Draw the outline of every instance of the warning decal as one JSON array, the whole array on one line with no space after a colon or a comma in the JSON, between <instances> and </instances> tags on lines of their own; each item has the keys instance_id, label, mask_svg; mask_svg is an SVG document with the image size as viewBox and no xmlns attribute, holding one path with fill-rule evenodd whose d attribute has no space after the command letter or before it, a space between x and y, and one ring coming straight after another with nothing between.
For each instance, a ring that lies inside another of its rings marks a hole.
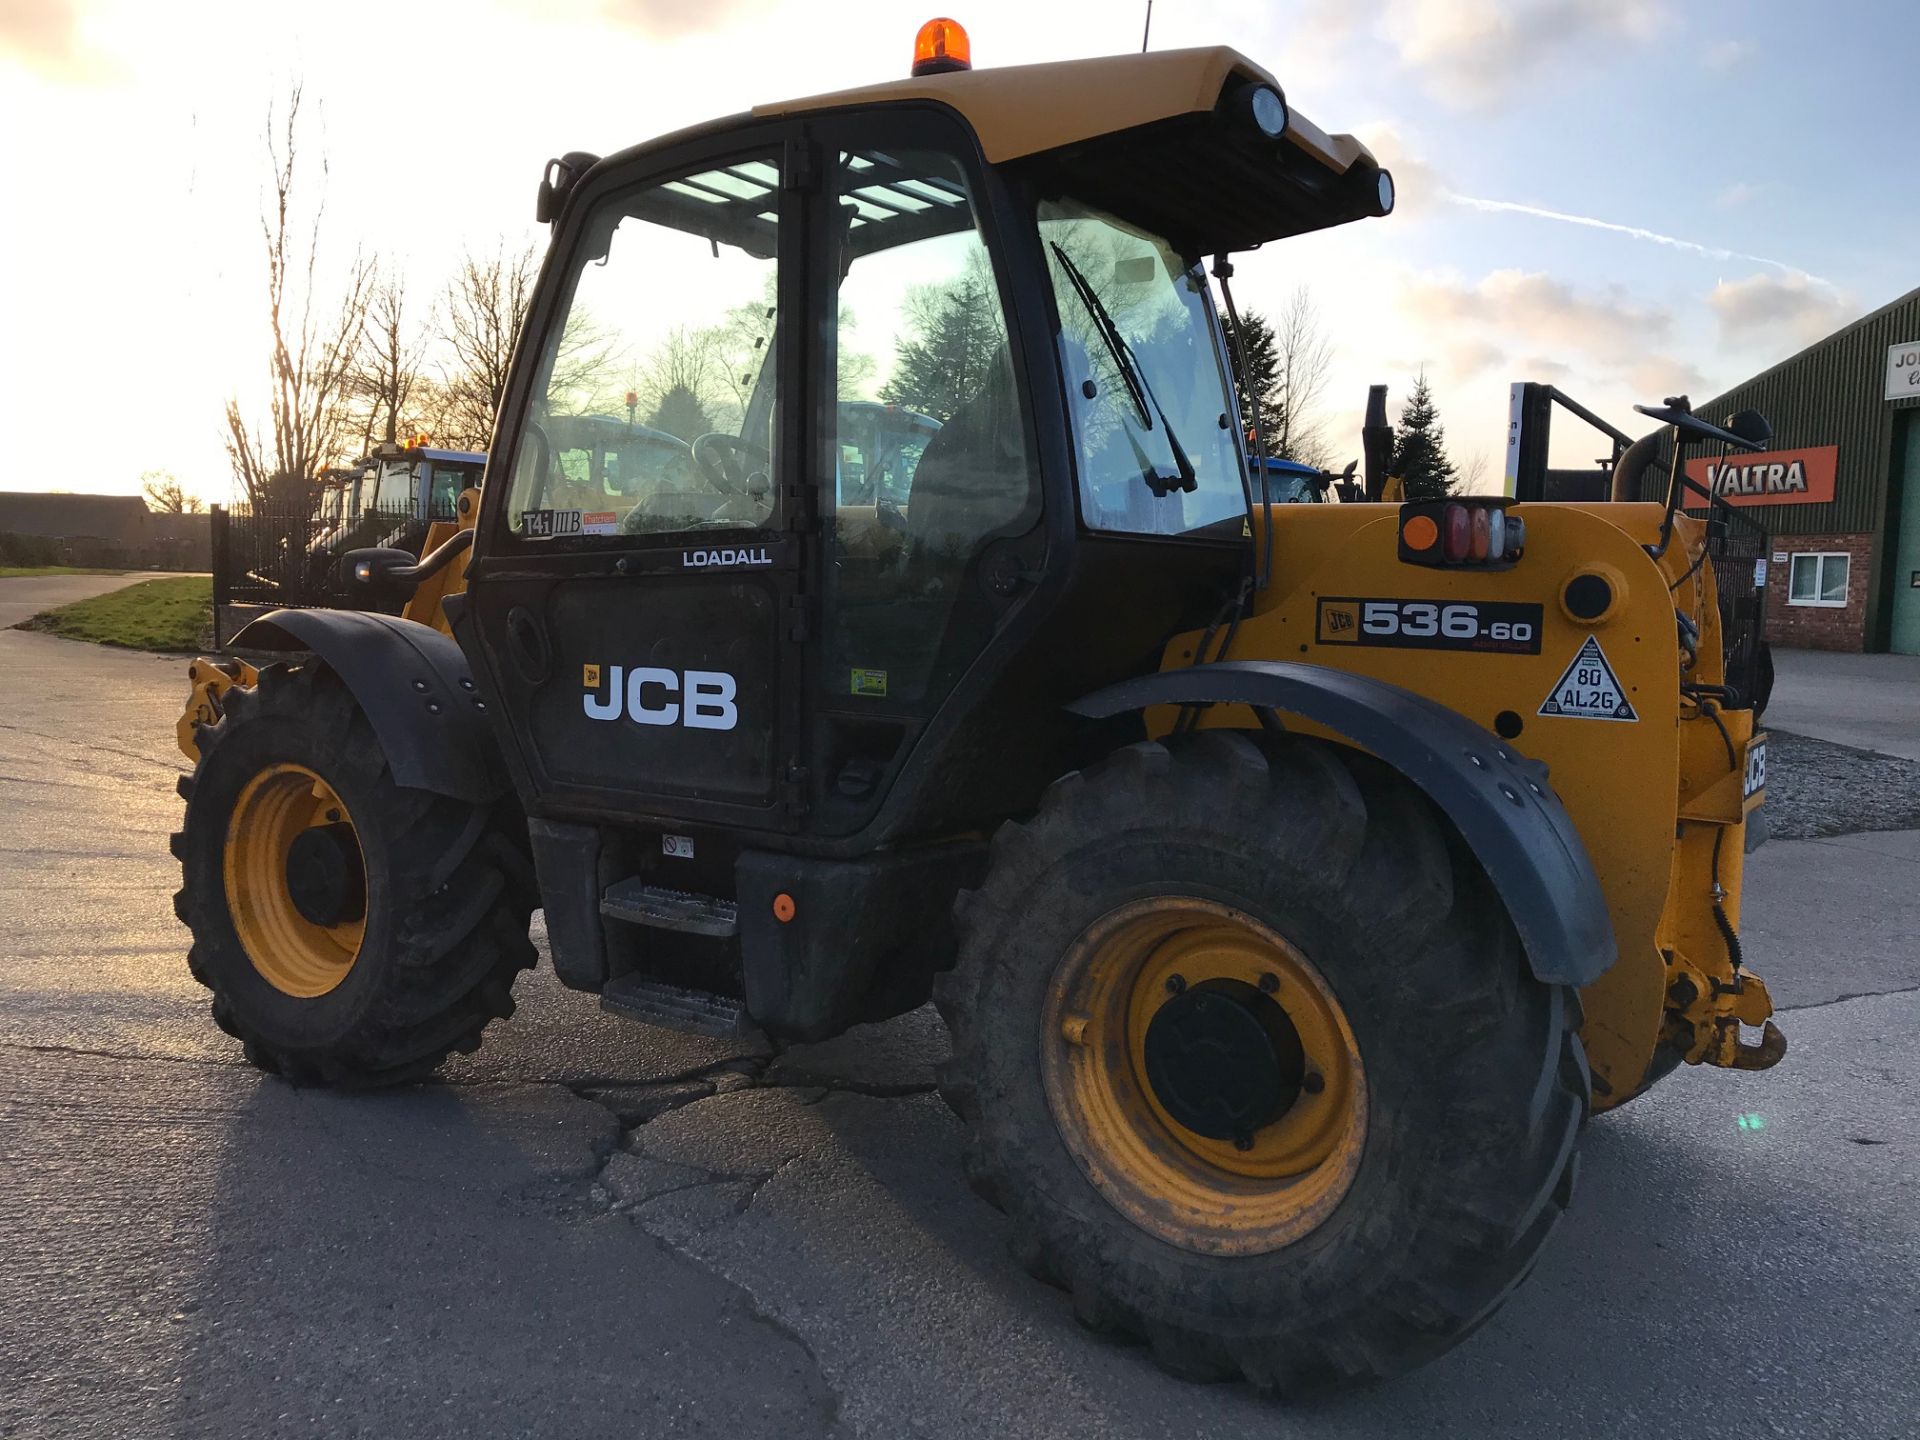
<instances>
[{"instance_id":1,"label":"warning decal","mask_svg":"<svg viewBox=\"0 0 1920 1440\"><path fill-rule=\"evenodd\" d=\"M1594 636L1590 635L1538 711L1538 715L1636 722L1638 717L1627 700L1623 689Z\"/></svg>"}]
</instances>

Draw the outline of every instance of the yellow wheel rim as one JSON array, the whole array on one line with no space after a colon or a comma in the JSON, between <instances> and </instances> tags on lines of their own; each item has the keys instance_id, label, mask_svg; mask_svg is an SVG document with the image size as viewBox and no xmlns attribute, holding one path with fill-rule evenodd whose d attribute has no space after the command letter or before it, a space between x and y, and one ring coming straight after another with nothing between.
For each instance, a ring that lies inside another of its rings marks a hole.
<instances>
[{"instance_id":1,"label":"yellow wheel rim","mask_svg":"<svg viewBox=\"0 0 1920 1440\"><path fill-rule=\"evenodd\" d=\"M224 848L224 875L229 911L237 935L256 971L277 990L299 999L325 995L343 982L357 959L364 935L365 915L321 925L302 913L288 885L288 859L295 841L308 829L353 824L351 815L332 787L313 770L291 763L271 766L253 777L242 790L230 818ZM361 894L365 886L364 861L360 861Z\"/></svg>"},{"instance_id":2,"label":"yellow wheel rim","mask_svg":"<svg viewBox=\"0 0 1920 1440\"><path fill-rule=\"evenodd\" d=\"M1344 1011L1320 972L1290 942L1248 915L1209 900L1172 896L1135 902L1110 913L1090 927L1061 962L1049 991L1041 1040L1044 1083L1055 1120L1083 1172L1108 1201L1143 1229L1189 1251L1246 1256L1278 1249L1315 1230L1343 1199L1359 1167L1366 1133L1367 1095L1363 1064ZM1229 1139L1209 1137L1179 1121L1149 1079L1147 1035L1162 1007L1193 987L1233 998L1285 1041L1301 1081L1281 1094L1280 1109L1257 1128Z\"/></svg>"}]
</instances>

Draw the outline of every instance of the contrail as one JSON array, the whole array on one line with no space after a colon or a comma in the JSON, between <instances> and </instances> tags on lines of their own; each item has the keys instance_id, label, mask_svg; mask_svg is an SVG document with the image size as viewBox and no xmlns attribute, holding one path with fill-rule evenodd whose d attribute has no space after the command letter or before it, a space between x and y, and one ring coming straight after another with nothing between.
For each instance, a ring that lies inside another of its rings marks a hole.
<instances>
[{"instance_id":1,"label":"contrail","mask_svg":"<svg viewBox=\"0 0 1920 1440\"><path fill-rule=\"evenodd\" d=\"M1723 261L1742 260L1769 266L1832 290L1837 288L1829 281L1788 263L1767 257L1699 243L1639 227L1514 202L1469 196L1448 191L1443 193L1448 202L1478 211L1518 214L1616 233Z\"/></svg>"}]
</instances>

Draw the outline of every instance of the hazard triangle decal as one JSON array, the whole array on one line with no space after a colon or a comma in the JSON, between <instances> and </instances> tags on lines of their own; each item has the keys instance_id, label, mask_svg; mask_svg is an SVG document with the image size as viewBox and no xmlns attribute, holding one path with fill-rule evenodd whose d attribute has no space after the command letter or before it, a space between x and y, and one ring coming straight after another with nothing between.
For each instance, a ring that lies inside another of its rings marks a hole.
<instances>
[{"instance_id":1,"label":"hazard triangle decal","mask_svg":"<svg viewBox=\"0 0 1920 1440\"><path fill-rule=\"evenodd\" d=\"M1590 634L1537 713L1544 716L1637 722L1637 715L1627 700L1623 689L1594 636Z\"/></svg>"}]
</instances>

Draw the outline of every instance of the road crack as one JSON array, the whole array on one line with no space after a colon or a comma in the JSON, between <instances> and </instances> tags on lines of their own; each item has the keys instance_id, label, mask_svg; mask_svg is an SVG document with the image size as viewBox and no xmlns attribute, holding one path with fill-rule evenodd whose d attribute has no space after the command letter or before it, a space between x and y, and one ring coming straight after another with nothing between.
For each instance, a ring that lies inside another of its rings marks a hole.
<instances>
[{"instance_id":1,"label":"road crack","mask_svg":"<svg viewBox=\"0 0 1920 1440\"><path fill-rule=\"evenodd\" d=\"M1864 999L1881 998L1920 993L1920 985L1881 990L1850 992L1825 1000L1803 1005L1776 1007L1775 1014L1780 1015L1805 1013Z\"/></svg>"}]
</instances>

